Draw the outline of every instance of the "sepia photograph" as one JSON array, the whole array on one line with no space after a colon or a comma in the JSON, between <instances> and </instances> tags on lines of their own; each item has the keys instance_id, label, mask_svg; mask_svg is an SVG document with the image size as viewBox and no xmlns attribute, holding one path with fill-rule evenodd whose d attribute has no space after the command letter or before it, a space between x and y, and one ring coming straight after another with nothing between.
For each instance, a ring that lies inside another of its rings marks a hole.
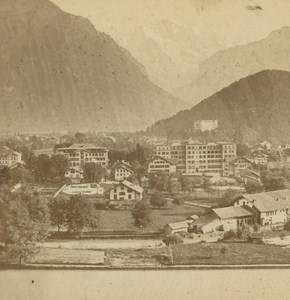
<instances>
[{"instance_id":1,"label":"sepia photograph","mask_svg":"<svg viewBox=\"0 0 290 300\"><path fill-rule=\"evenodd\" d=\"M31 284L47 275L60 284L63 272L86 278L119 277L118 289L132 281L124 282L119 270L131 274L131 281L139 277L145 281L163 272L174 282L174 276L183 273L185 280L201 271L224 282L236 275L255 277L251 271L257 270L263 279L267 269L275 269L276 278L286 279L290 264L290 0L27 0L0 0L0 278L18 278L25 273ZM216 299L235 299L235 295L216 294ZM272 299L269 295L260 294L257 298ZM287 299L287 295L276 293L277 298ZM36 293L31 299L45 299ZM101 299L113 299L107 293ZM123 299L144 299L132 296ZM170 296L155 298L170 300ZM213 299L203 294L202 299Z\"/></svg>"}]
</instances>

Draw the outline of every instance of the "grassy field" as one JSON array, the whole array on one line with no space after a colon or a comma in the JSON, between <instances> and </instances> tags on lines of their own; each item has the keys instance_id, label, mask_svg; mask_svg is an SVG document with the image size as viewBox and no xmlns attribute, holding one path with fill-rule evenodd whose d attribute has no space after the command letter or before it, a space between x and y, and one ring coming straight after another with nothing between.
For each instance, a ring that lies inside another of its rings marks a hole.
<instances>
[{"instance_id":1,"label":"grassy field","mask_svg":"<svg viewBox=\"0 0 290 300\"><path fill-rule=\"evenodd\" d=\"M189 264L200 265L240 265L247 264L245 265L260 264L290 264L290 249L288 249L277 246L259 244L239 243L218 243L206 244L200 243L196 244L180 245L172 246L173 260L175 265L185 265Z\"/></svg>"},{"instance_id":2,"label":"grassy field","mask_svg":"<svg viewBox=\"0 0 290 300\"><path fill-rule=\"evenodd\" d=\"M59 249L41 248L39 252L34 259L33 259L28 263L47 264L77 264L96 265L100 265L104 264L104 252L102 251L87 250L77 249Z\"/></svg>"},{"instance_id":3,"label":"grassy field","mask_svg":"<svg viewBox=\"0 0 290 300\"><path fill-rule=\"evenodd\" d=\"M145 231L152 231L164 228L165 225L171 222L181 221L185 219L189 216L193 214L201 214L206 211L202 208L183 205L181 206L174 206L170 208L160 209L152 209L150 215L151 223ZM136 230L130 211L104 210L99 210L99 229L108 230L110 229L115 230Z\"/></svg>"}]
</instances>

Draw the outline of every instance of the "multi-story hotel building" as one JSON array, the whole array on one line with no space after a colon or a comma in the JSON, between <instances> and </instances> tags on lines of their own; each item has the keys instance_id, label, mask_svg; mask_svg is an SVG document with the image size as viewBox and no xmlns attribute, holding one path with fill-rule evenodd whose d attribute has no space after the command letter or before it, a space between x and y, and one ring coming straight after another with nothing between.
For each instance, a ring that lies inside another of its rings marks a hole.
<instances>
[{"instance_id":1,"label":"multi-story hotel building","mask_svg":"<svg viewBox=\"0 0 290 300\"><path fill-rule=\"evenodd\" d=\"M22 161L22 154L18 152L14 151L7 147L4 147L0 149L0 168L9 167L9 168L18 163L21 163Z\"/></svg>"},{"instance_id":2,"label":"multi-story hotel building","mask_svg":"<svg viewBox=\"0 0 290 300\"><path fill-rule=\"evenodd\" d=\"M157 155L171 159L175 159L177 162L177 170L183 173L188 174L216 173L222 174L227 173L227 165L226 163L236 157L236 145L232 143L217 142L201 143L197 141L190 140L184 142L168 144L164 144L163 148L160 144L156 146L155 150L155 154L160 153ZM160 149L165 149L164 150L166 156L163 156Z\"/></svg>"},{"instance_id":3,"label":"multi-story hotel building","mask_svg":"<svg viewBox=\"0 0 290 300\"><path fill-rule=\"evenodd\" d=\"M60 148L56 149L56 153L65 155L69 160L72 167L77 167L75 166L82 167L86 163L92 162L97 163L105 167L109 166L108 165L108 149L105 147L97 147L91 144L74 144L67 148Z\"/></svg>"}]
</instances>

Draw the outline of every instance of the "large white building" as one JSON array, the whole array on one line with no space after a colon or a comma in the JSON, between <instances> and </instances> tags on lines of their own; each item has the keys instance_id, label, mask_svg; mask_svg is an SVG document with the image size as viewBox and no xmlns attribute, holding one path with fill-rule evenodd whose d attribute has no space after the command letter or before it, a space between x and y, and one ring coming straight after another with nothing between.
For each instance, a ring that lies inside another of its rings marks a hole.
<instances>
[{"instance_id":1,"label":"large white building","mask_svg":"<svg viewBox=\"0 0 290 300\"><path fill-rule=\"evenodd\" d=\"M156 156L152 158L148 165L148 173L159 172L161 171L166 173L169 174L176 173L177 170L176 165L177 164L173 159L165 158L164 158L160 156Z\"/></svg>"},{"instance_id":2,"label":"large white building","mask_svg":"<svg viewBox=\"0 0 290 300\"><path fill-rule=\"evenodd\" d=\"M0 149L0 168L6 167L10 167L9 168L18 163L21 163L22 161L22 154L18 152L14 151L7 147L4 147Z\"/></svg>"},{"instance_id":3,"label":"large white building","mask_svg":"<svg viewBox=\"0 0 290 300\"><path fill-rule=\"evenodd\" d=\"M155 155L162 157L166 159L172 159L176 160L176 166L177 170L183 173L188 174L217 173L222 174L226 173L227 162L231 160L236 157L236 144L232 143L220 142L215 142L203 143L192 140L188 140L190 141L185 141L171 144L167 143L163 144L164 145L159 144L155 146Z\"/></svg>"},{"instance_id":4,"label":"large white building","mask_svg":"<svg viewBox=\"0 0 290 300\"><path fill-rule=\"evenodd\" d=\"M194 121L194 132L201 132L210 131L214 130L218 128L218 120L198 120Z\"/></svg>"},{"instance_id":5,"label":"large white building","mask_svg":"<svg viewBox=\"0 0 290 300\"><path fill-rule=\"evenodd\" d=\"M94 162L103 166L106 167L108 166L108 149L105 147L97 147L92 144L74 144L67 148L60 148L56 149L56 153L65 155L69 160L72 167L77 167L75 166L81 167L86 163Z\"/></svg>"}]
</instances>

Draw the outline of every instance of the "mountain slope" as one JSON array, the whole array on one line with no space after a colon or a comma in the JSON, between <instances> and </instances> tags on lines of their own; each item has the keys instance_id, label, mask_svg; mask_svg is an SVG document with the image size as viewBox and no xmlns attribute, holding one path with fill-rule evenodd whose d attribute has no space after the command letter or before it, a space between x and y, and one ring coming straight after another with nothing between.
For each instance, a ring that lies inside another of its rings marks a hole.
<instances>
[{"instance_id":1,"label":"mountain slope","mask_svg":"<svg viewBox=\"0 0 290 300\"><path fill-rule=\"evenodd\" d=\"M258 133L261 137L266 138L282 140L289 140L290 122L290 72L271 70L266 70L247 77L242 79L201 102L190 110L181 111L174 116L165 120L158 122L150 128L150 133L156 135L160 135L176 137L189 136L193 134L193 121L196 119L218 119L219 125L219 130L223 130L232 133L241 128L246 127Z\"/></svg>"},{"instance_id":2,"label":"mountain slope","mask_svg":"<svg viewBox=\"0 0 290 300\"><path fill-rule=\"evenodd\" d=\"M35 131L70 130L140 130L161 118L168 116L185 107L183 103L153 84L147 77L145 70L125 49L121 48L107 35L96 30L88 20L70 15L62 11L58 7L46 0L0 0L0 102L1 106L0 115L0 131Z\"/></svg>"},{"instance_id":3,"label":"mountain slope","mask_svg":"<svg viewBox=\"0 0 290 300\"><path fill-rule=\"evenodd\" d=\"M217 53L201 63L198 73L193 81L174 94L180 98L190 102L194 105L225 87L238 80L245 77L267 69L275 69L279 70L290 71L290 61L289 57L290 49L290 27L285 27L280 30L273 32L266 38L260 41L241 46L237 46Z\"/></svg>"}]
</instances>

